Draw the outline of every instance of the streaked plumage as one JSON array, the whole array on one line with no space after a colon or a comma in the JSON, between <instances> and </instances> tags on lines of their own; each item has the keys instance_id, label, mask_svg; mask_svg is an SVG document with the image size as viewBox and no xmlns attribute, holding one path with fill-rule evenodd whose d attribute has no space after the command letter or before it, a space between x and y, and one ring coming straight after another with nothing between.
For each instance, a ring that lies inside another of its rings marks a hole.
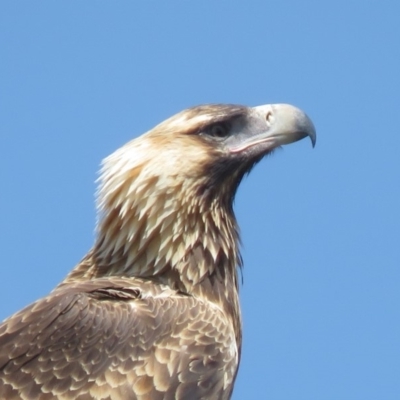
<instances>
[{"instance_id":1,"label":"streaked plumage","mask_svg":"<svg viewBox=\"0 0 400 400\"><path fill-rule=\"evenodd\" d=\"M240 359L241 331L237 268L241 266L238 229L232 207L235 192L243 176L264 156L277 147L309 136L315 144L315 130L307 116L296 108L286 105L263 106L252 108L230 105L206 105L188 109L165 121L147 133L128 143L103 161L98 196L98 234L93 248L54 291L0 324L0 399L109 399L230 399Z\"/></svg>"}]
</instances>

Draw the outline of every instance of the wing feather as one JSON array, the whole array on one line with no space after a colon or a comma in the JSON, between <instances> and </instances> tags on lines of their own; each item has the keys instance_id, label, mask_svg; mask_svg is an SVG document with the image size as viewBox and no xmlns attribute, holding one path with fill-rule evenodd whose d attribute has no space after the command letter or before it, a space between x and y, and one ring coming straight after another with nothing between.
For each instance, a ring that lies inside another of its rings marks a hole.
<instances>
[{"instance_id":1,"label":"wing feather","mask_svg":"<svg viewBox=\"0 0 400 400\"><path fill-rule=\"evenodd\" d=\"M221 310L214 305L151 283L151 290L142 280L102 278L77 284L61 286L48 296L32 304L0 325L0 398L15 399L119 399L221 399L228 397L237 366L237 349L231 348L235 339L232 325Z\"/></svg>"}]
</instances>

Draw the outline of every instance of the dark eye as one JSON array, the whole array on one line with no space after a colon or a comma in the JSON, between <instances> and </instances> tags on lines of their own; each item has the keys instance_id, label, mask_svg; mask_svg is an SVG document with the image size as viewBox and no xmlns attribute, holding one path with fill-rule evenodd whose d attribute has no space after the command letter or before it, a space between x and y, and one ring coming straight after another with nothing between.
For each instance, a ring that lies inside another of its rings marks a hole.
<instances>
[{"instance_id":1,"label":"dark eye","mask_svg":"<svg viewBox=\"0 0 400 400\"><path fill-rule=\"evenodd\" d=\"M217 124L211 125L206 131L205 133L210 136L217 138L224 138L228 136L229 132L229 128L228 126L224 124L219 123Z\"/></svg>"}]
</instances>

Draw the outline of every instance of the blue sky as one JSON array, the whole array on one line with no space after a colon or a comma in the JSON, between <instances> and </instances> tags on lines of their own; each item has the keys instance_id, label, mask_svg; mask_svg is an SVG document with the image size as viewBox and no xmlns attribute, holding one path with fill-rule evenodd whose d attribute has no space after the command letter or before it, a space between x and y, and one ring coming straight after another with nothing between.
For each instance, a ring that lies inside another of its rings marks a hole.
<instances>
[{"instance_id":1,"label":"blue sky","mask_svg":"<svg viewBox=\"0 0 400 400\"><path fill-rule=\"evenodd\" d=\"M117 148L179 110L198 104L221 102L254 105L281 102L292 103L304 109L313 120L319 133L315 150L307 140L286 147L261 162L241 186L234 206L241 226L245 267L241 298L244 323L243 357L233 399L327 399L398 399L400 395L400 210L400 129L398 120L400 101L400 5L394 1L337 1L333 2L297 1L186 1L113 2L91 1L2 1L0 7L0 146L1 150L0 233L1 269L0 320L50 291L92 246L95 219L94 194L99 161Z\"/></svg>"}]
</instances>

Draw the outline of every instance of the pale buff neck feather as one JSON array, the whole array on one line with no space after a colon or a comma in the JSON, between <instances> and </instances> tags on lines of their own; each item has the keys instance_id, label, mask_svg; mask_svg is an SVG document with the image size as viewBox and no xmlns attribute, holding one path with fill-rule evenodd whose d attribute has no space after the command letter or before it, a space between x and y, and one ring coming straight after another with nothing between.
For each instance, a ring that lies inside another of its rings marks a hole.
<instances>
[{"instance_id":1,"label":"pale buff neck feather","mask_svg":"<svg viewBox=\"0 0 400 400\"><path fill-rule=\"evenodd\" d=\"M241 263L239 251L237 226L231 208L222 203L220 198L206 199L197 191L204 178L196 169L209 155L205 149L188 145L186 151L182 153L182 149L174 155L174 148L163 147L163 156L158 157L147 140L141 138L128 144L106 159L103 164L98 197L99 216L96 242L91 252L75 270L67 277L67 281L109 276L144 277L166 284L173 288L198 296L206 296L215 302L229 304L234 310L238 306L237 291L237 268Z\"/></svg>"}]
</instances>

